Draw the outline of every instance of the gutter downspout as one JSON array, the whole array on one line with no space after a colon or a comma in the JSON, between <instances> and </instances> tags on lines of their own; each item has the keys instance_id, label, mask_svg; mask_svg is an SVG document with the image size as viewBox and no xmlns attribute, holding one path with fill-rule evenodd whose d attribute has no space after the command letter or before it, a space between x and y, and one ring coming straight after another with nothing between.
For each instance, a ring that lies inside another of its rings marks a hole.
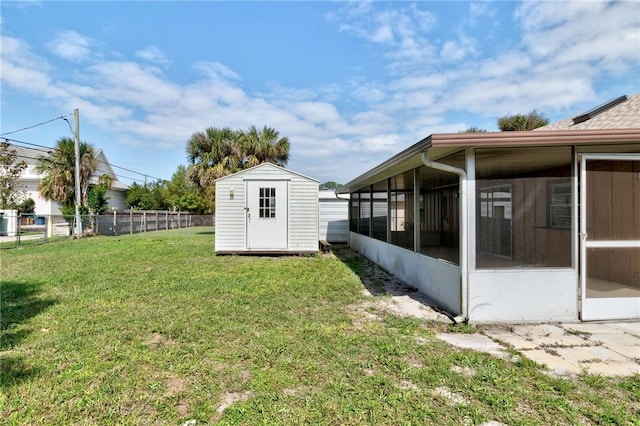
<instances>
[{"instance_id":1,"label":"gutter downspout","mask_svg":"<svg viewBox=\"0 0 640 426\"><path fill-rule=\"evenodd\" d=\"M467 174L465 170L445 164L429 160L426 155L426 151L423 151L421 155L422 163L427 167L455 174L459 176L460 196L460 229L460 256L461 278L461 312L459 316L453 318L455 323L468 322L468 226L468 205L467 182Z\"/></svg>"}]
</instances>

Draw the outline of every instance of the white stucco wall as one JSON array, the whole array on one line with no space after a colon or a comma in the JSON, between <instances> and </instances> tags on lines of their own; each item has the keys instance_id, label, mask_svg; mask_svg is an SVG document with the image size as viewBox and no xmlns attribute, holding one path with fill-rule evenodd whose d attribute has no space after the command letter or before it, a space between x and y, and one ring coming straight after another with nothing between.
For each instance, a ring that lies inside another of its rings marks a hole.
<instances>
[{"instance_id":1,"label":"white stucco wall","mask_svg":"<svg viewBox=\"0 0 640 426\"><path fill-rule=\"evenodd\" d=\"M453 315L459 315L461 308L460 288L461 272L460 267L451 263L431 258L375 239L351 232L349 245L354 249L398 278L417 289L435 302L443 309Z\"/></svg>"},{"instance_id":2,"label":"white stucco wall","mask_svg":"<svg viewBox=\"0 0 640 426\"><path fill-rule=\"evenodd\" d=\"M543 270L528 269L524 270L486 270L469 272L469 319L473 322L536 322L559 321L574 321L578 319L578 300L577 296L578 280L578 273L574 270Z\"/></svg>"}]
</instances>

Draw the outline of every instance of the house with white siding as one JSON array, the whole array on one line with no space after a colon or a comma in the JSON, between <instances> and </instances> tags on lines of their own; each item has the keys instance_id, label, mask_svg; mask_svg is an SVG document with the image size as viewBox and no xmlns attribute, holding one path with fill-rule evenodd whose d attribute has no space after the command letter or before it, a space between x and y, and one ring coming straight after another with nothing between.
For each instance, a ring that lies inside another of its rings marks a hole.
<instances>
[{"instance_id":1,"label":"house with white siding","mask_svg":"<svg viewBox=\"0 0 640 426\"><path fill-rule=\"evenodd\" d=\"M9 148L16 150L17 157L17 161L26 161L27 167L20 176L19 181L20 186L25 192L26 198L32 198L35 202L35 216L61 215L60 206L59 202L50 200L46 200L39 194L39 186L43 176L37 172L36 167L41 158L45 158L49 156L46 152L40 149L35 149L13 145ZM129 186L124 183L119 181L103 150L97 149L94 153L98 167L92 179L97 183L97 177L105 174L110 176L113 180L110 190L107 193L109 210L123 210L125 206L126 192Z\"/></svg>"},{"instance_id":2,"label":"house with white siding","mask_svg":"<svg viewBox=\"0 0 640 426\"><path fill-rule=\"evenodd\" d=\"M319 240L319 181L271 163L264 163L218 179L215 183L215 194L216 215L215 250L217 254L294 254L317 253Z\"/></svg>"}]
</instances>

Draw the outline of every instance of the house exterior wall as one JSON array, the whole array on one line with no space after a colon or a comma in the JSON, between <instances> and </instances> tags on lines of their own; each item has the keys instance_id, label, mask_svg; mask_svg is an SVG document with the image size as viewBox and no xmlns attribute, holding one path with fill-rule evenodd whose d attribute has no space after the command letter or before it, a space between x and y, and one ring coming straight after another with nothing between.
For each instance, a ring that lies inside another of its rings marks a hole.
<instances>
[{"instance_id":1,"label":"house exterior wall","mask_svg":"<svg viewBox=\"0 0 640 426\"><path fill-rule=\"evenodd\" d=\"M288 252L318 252L318 232L319 227L318 212L318 182L285 169L271 164L263 164L253 168L216 180L216 219L215 250L222 253L227 252L239 253L247 251L246 244L246 181L272 181L285 180L289 182L288 195ZM233 189L233 198L230 194Z\"/></svg>"},{"instance_id":2,"label":"house exterior wall","mask_svg":"<svg viewBox=\"0 0 640 426\"><path fill-rule=\"evenodd\" d=\"M108 210L124 210L127 208L125 204L126 196L126 191L118 190L114 190L112 189L107 192L108 202Z\"/></svg>"},{"instance_id":3,"label":"house exterior wall","mask_svg":"<svg viewBox=\"0 0 640 426\"><path fill-rule=\"evenodd\" d=\"M35 204L34 214L43 216L50 215L58 216L62 214L60 210L60 203L55 201L46 200L41 197L38 188L43 176L37 172L35 164L28 164L26 169L22 173L19 180L20 184L25 192L26 198L30 198L34 200ZM106 174L112 177L114 181L112 188L107 192L108 200L108 210L123 210L126 208L125 203L127 186L122 183L117 181L117 177L109 167L105 166L107 162L106 158L100 150L97 157L100 161L98 170L96 171L95 176ZM37 161L30 159L30 162Z\"/></svg>"},{"instance_id":4,"label":"house exterior wall","mask_svg":"<svg viewBox=\"0 0 640 426\"><path fill-rule=\"evenodd\" d=\"M440 261L406 249L383 242L376 239L351 232L349 245L354 249L398 278L416 288L454 316L460 314L461 308L461 288L460 284L461 274L460 267L445 261Z\"/></svg>"}]
</instances>

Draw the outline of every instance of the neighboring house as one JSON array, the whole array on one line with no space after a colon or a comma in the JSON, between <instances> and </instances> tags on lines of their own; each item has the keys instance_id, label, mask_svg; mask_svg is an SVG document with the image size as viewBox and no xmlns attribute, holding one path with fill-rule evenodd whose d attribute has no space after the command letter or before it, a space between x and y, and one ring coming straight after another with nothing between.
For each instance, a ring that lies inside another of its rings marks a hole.
<instances>
[{"instance_id":1,"label":"neighboring house","mask_svg":"<svg viewBox=\"0 0 640 426\"><path fill-rule=\"evenodd\" d=\"M11 148L16 150L18 156L17 161L23 160L27 163L27 167L23 172L19 180L25 191L27 198L32 198L35 202L35 216L57 215L61 215L59 202L43 199L39 193L38 188L42 178L35 168L38 163L40 158L47 156L47 153L41 150L28 148L12 145ZM128 187L125 183L119 182L103 151L99 149L95 151L96 160L98 161L98 169L94 175L94 179L101 175L106 174L112 177L113 181L111 188L107 193L108 198L109 210L123 210L125 206L126 191Z\"/></svg>"},{"instance_id":2,"label":"neighboring house","mask_svg":"<svg viewBox=\"0 0 640 426\"><path fill-rule=\"evenodd\" d=\"M279 253L317 253L319 238L318 198L319 186L318 181L271 163L264 163L216 180L216 193L215 197L216 213L215 251L219 254L262 253L272 254Z\"/></svg>"},{"instance_id":3,"label":"neighboring house","mask_svg":"<svg viewBox=\"0 0 640 426\"><path fill-rule=\"evenodd\" d=\"M640 318L640 93L604 104L584 114L532 131L478 133L433 134L344 185L337 193L350 194L350 246L422 292L460 321L485 322L534 322Z\"/></svg>"}]
</instances>

